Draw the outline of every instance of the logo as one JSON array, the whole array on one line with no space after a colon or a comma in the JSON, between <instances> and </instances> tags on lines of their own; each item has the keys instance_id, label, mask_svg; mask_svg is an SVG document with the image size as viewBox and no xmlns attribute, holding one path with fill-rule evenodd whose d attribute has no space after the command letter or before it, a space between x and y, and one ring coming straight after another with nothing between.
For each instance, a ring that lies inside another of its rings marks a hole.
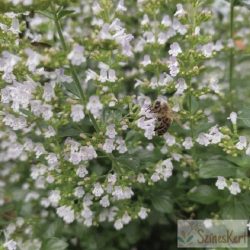
<instances>
[{"instance_id":1,"label":"logo","mask_svg":"<svg viewBox=\"0 0 250 250\"><path fill-rule=\"evenodd\" d=\"M177 244L178 248L208 248L219 247L242 248L247 248L248 244L247 229L247 220L212 220L208 219L206 220L178 220L178 225Z\"/></svg>"}]
</instances>

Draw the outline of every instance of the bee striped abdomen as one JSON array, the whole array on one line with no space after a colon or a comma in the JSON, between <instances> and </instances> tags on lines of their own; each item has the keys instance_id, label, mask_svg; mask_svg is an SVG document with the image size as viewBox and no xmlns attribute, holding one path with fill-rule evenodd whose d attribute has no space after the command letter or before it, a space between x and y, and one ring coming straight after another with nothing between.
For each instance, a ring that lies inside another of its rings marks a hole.
<instances>
[{"instance_id":1,"label":"bee striped abdomen","mask_svg":"<svg viewBox=\"0 0 250 250\"><path fill-rule=\"evenodd\" d=\"M158 101L156 101L155 104L150 107L150 112L155 114L156 120L155 131L157 135L161 135L165 134L168 130L173 120L172 115L172 113L170 109L166 103L161 103Z\"/></svg>"}]
</instances>

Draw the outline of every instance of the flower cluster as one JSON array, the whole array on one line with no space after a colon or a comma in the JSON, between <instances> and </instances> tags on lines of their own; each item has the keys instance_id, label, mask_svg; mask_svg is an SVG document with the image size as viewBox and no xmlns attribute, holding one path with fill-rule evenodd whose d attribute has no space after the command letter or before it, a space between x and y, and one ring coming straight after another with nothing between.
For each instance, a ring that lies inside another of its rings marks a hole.
<instances>
[{"instance_id":1,"label":"flower cluster","mask_svg":"<svg viewBox=\"0 0 250 250\"><path fill-rule=\"evenodd\" d=\"M2 218L8 224L4 230L3 246L6 250L29 249L52 249L53 242L46 242L60 230L63 237L69 236L68 243L76 248L85 246L76 232L80 228L101 227L110 232L134 227L139 232L142 220L149 225L165 223L170 218L189 218L194 215L203 220L202 216L233 219L234 214L227 214L221 204L227 202L229 208L236 204L233 196L237 195L240 207L245 207L250 186L248 181L250 148L249 134L250 112L240 104L243 99L249 104L249 86L238 87L248 76L245 63L243 58L239 67L233 62L239 54L247 48L250 31L244 26L228 34L225 27L234 28L229 14L230 6L226 1L225 8L218 7L220 0L210 4L196 0L179 2L174 0L168 1L122 1L101 0L72 3L61 0L54 1L8 0L3 4L16 12L7 11L0 15L0 40L6 43L0 45L0 187L4 188L0 195L0 208L4 210ZM156 101L168 107L171 112L171 119L164 113L150 111ZM237 21L250 19L245 7L238 7L243 14L235 16ZM157 133L157 128L172 120L163 136ZM216 204L213 212L199 213L210 204ZM45 226L50 228L46 234L41 233ZM240 71L239 84L234 80ZM128 249L133 245L124 245L121 249ZM97 249L103 248L96 242ZM224 24L220 25L219 17ZM51 222L51 228L46 225Z\"/></svg>"}]
</instances>

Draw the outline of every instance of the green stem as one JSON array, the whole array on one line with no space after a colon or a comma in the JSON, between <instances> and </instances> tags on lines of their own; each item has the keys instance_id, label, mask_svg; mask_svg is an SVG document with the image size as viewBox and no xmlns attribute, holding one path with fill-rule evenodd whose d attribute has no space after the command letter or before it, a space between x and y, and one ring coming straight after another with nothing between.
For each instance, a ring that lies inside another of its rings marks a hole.
<instances>
[{"instance_id":1,"label":"green stem","mask_svg":"<svg viewBox=\"0 0 250 250\"><path fill-rule=\"evenodd\" d=\"M188 95L189 99L189 104L190 118L190 122L191 136L193 140L194 138L194 133L193 129L194 131L193 126L194 128L193 124L193 120L192 105L192 95L190 91Z\"/></svg>"},{"instance_id":2,"label":"green stem","mask_svg":"<svg viewBox=\"0 0 250 250\"><path fill-rule=\"evenodd\" d=\"M63 35L61 25L57 15L56 9L52 2L51 7L52 11L54 15L54 20L58 35L63 48L66 53L68 52L68 48ZM70 62L69 63L71 74L73 79L76 84L80 94L82 104L84 104L85 106L86 101L86 97L84 93L74 65ZM112 164L114 168L117 172L120 172L120 169L118 164L115 159L115 158L111 152L111 154L107 154L105 153L112 163ZM88 115L96 131L96 132L100 132L100 129L93 115L89 112Z\"/></svg>"},{"instance_id":3,"label":"green stem","mask_svg":"<svg viewBox=\"0 0 250 250\"><path fill-rule=\"evenodd\" d=\"M229 63L229 86L230 96L229 94L231 101L230 99L231 105L232 110L234 106L234 95L233 82L234 64L234 48L230 48ZM234 0L231 0L230 7L230 37L233 42L234 40Z\"/></svg>"}]
</instances>

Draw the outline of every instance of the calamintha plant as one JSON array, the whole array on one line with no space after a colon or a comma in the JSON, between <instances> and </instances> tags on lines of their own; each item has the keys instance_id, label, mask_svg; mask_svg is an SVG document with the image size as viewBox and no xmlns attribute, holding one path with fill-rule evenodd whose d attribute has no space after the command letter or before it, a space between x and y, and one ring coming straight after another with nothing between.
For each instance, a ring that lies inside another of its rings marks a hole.
<instances>
[{"instance_id":1,"label":"calamintha plant","mask_svg":"<svg viewBox=\"0 0 250 250\"><path fill-rule=\"evenodd\" d=\"M1 228L0 249L14 250L113 249L137 249L141 250L176 249L176 223L178 219L249 219L250 207L249 191L250 159L249 129L250 121L249 53L250 49L249 8L248 1L200 0L181 1L149 0L126 1L96 0L53 1L41 0L2 0L0 20L0 174L0 218Z\"/></svg>"}]
</instances>

